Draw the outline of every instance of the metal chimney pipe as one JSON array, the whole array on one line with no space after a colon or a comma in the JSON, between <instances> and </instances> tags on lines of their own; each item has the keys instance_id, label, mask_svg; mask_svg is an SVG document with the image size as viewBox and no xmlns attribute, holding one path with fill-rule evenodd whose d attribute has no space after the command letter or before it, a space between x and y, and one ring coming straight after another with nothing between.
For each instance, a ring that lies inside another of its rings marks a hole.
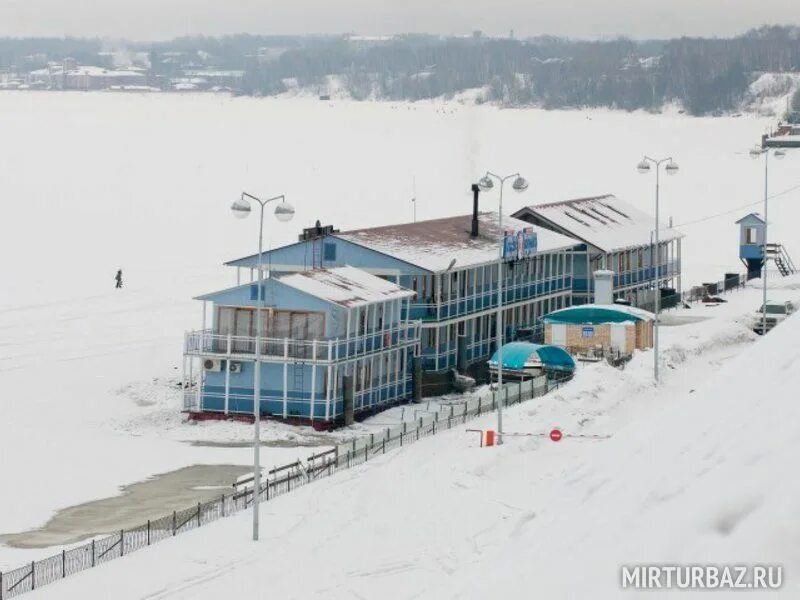
<instances>
[{"instance_id":1,"label":"metal chimney pipe","mask_svg":"<svg viewBox=\"0 0 800 600\"><path fill-rule=\"evenodd\" d=\"M473 193L473 212L471 230L471 237L478 237L479 233L479 223L478 219L479 203L479 198L480 188L478 184L472 184L471 189Z\"/></svg>"}]
</instances>

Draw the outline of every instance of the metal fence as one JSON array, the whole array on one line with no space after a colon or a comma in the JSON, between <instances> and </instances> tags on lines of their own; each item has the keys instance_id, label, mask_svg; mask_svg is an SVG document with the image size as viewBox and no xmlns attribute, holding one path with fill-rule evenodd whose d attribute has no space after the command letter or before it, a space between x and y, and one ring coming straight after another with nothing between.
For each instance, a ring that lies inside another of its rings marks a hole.
<instances>
[{"instance_id":1,"label":"metal fence","mask_svg":"<svg viewBox=\"0 0 800 600\"><path fill-rule=\"evenodd\" d=\"M677 293L662 296L660 300L660 310L665 311L674 308L679 308L684 305L688 306L693 303L706 301L746 287L747 279L747 273L735 274L729 273L721 280L714 282L710 282L695 286L679 294ZM653 312L655 308L653 300L636 305L640 308Z\"/></svg>"},{"instance_id":2,"label":"metal fence","mask_svg":"<svg viewBox=\"0 0 800 600\"><path fill-rule=\"evenodd\" d=\"M532 380L507 383L502 389L471 397L462 402L440 405L424 409L422 405L410 405L408 409L414 411L414 419L353 440L325 452L310 456L305 462L299 461L270 470L261 481L259 502L269 501L314 481L366 462L378 455L452 428L496 409L498 400L503 396L508 406L543 395L565 383L570 377L552 380L543 376ZM249 486L204 503L198 504L145 523L132 529L123 530L38 561L31 562L12 570L0 573L0 600L11 598L136 551L168 538L242 511L252 503L253 487L251 477ZM238 481L237 486L248 486L246 479Z\"/></svg>"}]
</instances>

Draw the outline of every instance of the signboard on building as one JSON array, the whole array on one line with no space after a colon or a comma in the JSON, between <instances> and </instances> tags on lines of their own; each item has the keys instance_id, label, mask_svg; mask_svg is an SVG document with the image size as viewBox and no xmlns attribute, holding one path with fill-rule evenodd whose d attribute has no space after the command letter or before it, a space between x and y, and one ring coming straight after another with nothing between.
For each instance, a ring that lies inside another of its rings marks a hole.
<instances>
[{"instance_id":1,"label":"signboard on building","mask_svg":"<svg viewBox=\"0 0 800 600\"><path fill-rule=\"evenodd\" d=\"M527 228L520 231L505 231L503 235L503 258L507 260L517 260L528 257L536 253L538 246L538 241L537 234L531 228Z\"/></svg>"},{"instance_id":2,"label":"signboard on building","mask_svg":"<svg viewBox=\"0 0 800 600\"><path fill-rule=\"evenodd\" d=\"M584 326L582 329L582 337L585 338L590 338L594 337L594 327L588 326Z\"/></svg>"}]
</instances>

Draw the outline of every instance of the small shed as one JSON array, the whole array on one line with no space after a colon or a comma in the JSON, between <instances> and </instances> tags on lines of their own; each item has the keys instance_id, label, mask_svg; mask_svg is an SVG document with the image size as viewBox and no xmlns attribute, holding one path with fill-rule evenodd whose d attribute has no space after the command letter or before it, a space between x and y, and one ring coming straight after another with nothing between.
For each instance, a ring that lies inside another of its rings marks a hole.
<instances>
[{"instance_id":1,"label":"small shed","mask_svg":"<svg viewBox=\"0 0 800 600\"><path fill-rule=\"evenodd\" d=\"M601 348L605 351L611 350L624 355L630 355L637 349L641 350L652 347L654 317L652 313L631 306L612 304L605 305L593 304L587 304L562 309L544 316L546 343L561 346L574 353L584 353Z\"/></svg>"},{"instance_id":2,"label":"small shed","mask_svg":"<svg viewBox=\"0 0 800 600\"><path fill-rule=\"evenodd\" d=\"M557 346L536 344L528 342L511 342L503 346L503 374L522 378L539 376L543 374L562 373L572 373L575 369L575 362L568 352L563 348ZM496 350L489 361L490 372L496 373L498 362L498 354Z\"/></svg>"},{"instance_id":3,"label":"small shed","mask_svg":"<svg viewBox=\"0 0 800 600\"><path fill-rule=\"evenodd\" d=\"M766 223L759 213L750 213L735 222L740 228L739 256L743 263L747 266L748 274L748 279L760 278L763 265L763 250L766 238Z\"/></svg>"}]
</instances>

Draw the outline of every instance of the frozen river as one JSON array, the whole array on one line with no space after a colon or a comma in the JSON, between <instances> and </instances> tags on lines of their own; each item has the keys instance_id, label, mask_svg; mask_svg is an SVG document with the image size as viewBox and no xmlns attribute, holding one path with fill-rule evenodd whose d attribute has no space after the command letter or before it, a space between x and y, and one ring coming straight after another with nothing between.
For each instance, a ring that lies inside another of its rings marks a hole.
<instances>
[{"instance_id":1,"label":"frozen river","mask_svg":"<svg viewBox=\"0 0 800 600\"><path fill-rule=\"evenodd\" d=\"M0 533L10 533L42 527L59 509L113 496L123 486L190 465L249 464L248 427L237 423L185 425L179 416L180 395L175 388L184 330L200 326L200 308L191 297L236 282L220 263L253 251L257 223L233 220L227 208L243 189L256 194L286 194L298 211L290 226L267 222L270 244L289 242L317 220L344 229L411 220L412 180L416 180L417 213L420 220L471 211L470 185L484 170L524 173L532 183L526 195L506 195L507 212L524 205L613 192L651 212L655 182L634 169L643 154L675 157L681 174L663 181L662 215L687 235L683 248L684 284L718 279L725 270L739 270L736 221L763 195L762 169L746 155L769 121L753 117L708 119L601 111L502 110L449 103L393 104L326 102L308 99L238 99L208 95L160 95L0 92L0 200L0 276L0 473L14 492L0 495ZM792 227L800 215L798 192L788 192L771 204L772 235L800 257L800 242ZM266 427L265 438L283 441L265 450L265 465L284 463L311 452L293 447L298 435L289 428ZM772 187L778 193L800 184L800 154L775 166ZM20 555L0 546L0 567L19 562ZM118 267L124 270L125 288L113 290L113 278ZM496 208L496 193L482 196L483 208Z\"/></svg>"}]
</instances>

